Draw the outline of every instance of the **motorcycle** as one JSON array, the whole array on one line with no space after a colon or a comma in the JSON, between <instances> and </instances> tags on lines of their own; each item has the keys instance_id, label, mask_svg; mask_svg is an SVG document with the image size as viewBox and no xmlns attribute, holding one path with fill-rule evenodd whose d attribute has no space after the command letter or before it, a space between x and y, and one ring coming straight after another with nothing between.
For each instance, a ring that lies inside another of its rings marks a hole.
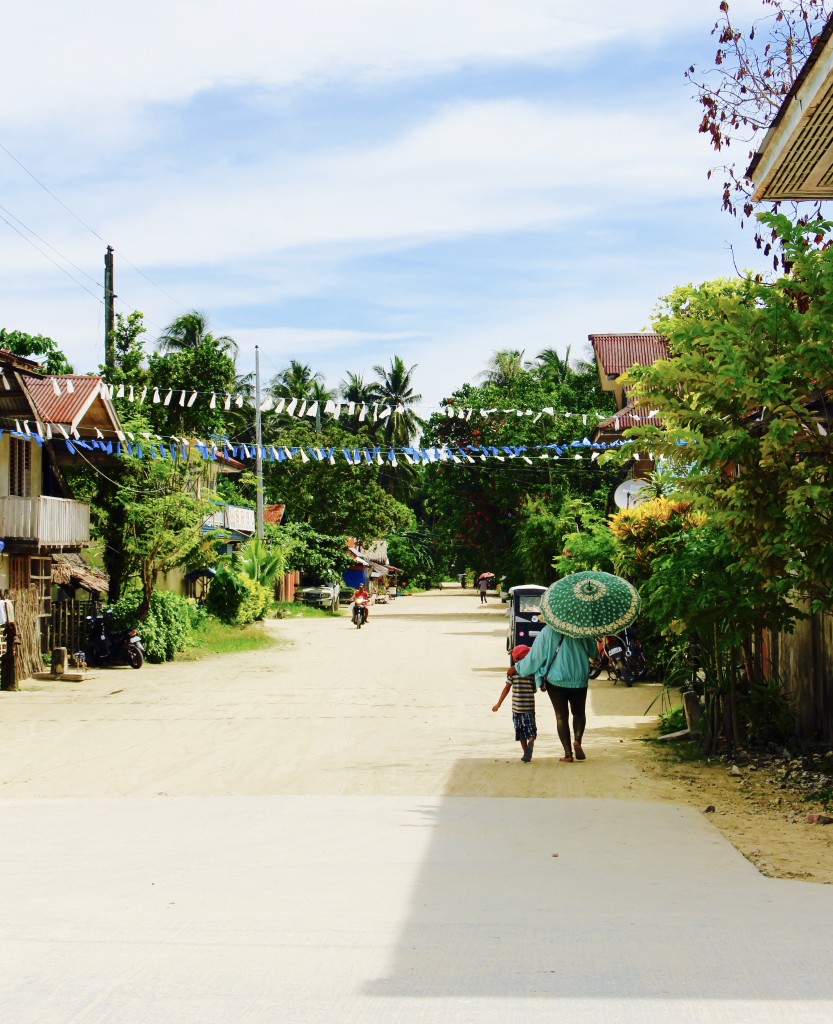
<instances>
[{"instance_id":1,"label":"motorcycle","mask_svg":"<svg viewBox=\"0 0 833 1024\"><path fill-rule=\"evenodd\" d=\"M590 678L597 678L603 669L607 669L608 677L616 682L622 680L628 688L647 674L647 665L641 644L633 632L626 629L621 635L612 635L605 637L599 645L599 656L591 662Z\"/></svg>"},{"instance_id":2,"label":"motorcycle","mask_svg":"<svg viewBox=\"0 0 833 1024\"><path fill-rule=\"evenodd\" d=\"M110 624L110 611L100 615L86 617L89 629L87 646L85 652L86 663L94 667L108 663L119 664L127 664L134 669L140 668L144 663L145 653L141 640L135 629L113 630Z\"/></svg>"},{"instance_id":3,"label":"motorcycle","mask_svg":"<svg viewBox=\"0 0 833 1024\"><path fill-rule=\"evenodd\" d=\"M367 600L363 597L354 599L352 613L352 620L358 629L367 622Z\"/></svg>"}]
</instances>

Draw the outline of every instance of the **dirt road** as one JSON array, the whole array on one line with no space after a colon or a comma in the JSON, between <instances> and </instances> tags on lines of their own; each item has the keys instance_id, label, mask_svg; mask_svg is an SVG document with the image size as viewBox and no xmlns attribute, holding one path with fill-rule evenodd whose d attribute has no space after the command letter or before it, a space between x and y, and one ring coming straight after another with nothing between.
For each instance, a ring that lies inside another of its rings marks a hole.
<instances>
[{"instance_id":1,"label":"dirt road","mask_svg":"<svg viewBox=\"0 0 833 1024\"><path fill-rule=\"evenodd\" d=\"M331 794L514 796L647 796L639 741L652 721L643 714L658 690L650 685L628 690L599 680L591 690L585 764L561 765L552 709L545 697L538 695L539 739L532 764L520 763L520 747L514 740L509 701L495 715L490 710L502 687L507 662L505 606L496 601L481 606L475 595L440 592L375 607L368 627L356 631L345 615L335 619L269 620L264 627L287 644L273 649L205 661L100 671L82 683L28 682L23 693L2 695L0 732L5 753L0 797L76 797Z\"/></svg>"},{"instance_id":2,"label":"dirt road","mask_svg":"<svg viewBox=\"0 0 833 1024\"><path fill-rule=\"evenodd\" d=\"M22 693L0 693L0 798L21 798L275 795L554 796L654 800L698 807L716 806L711 822L766 874L833 882L833 830L804 825L802 807L783 802L786 796L757 792L752 772L729 778L723 766L661 762L643 739L654 733L653 717L644 715L660 688L650 683L627 689L602 679L591 682L584 763L560 764L553 712L544 695L538 695L538 740L533 761L523 765L513 734L509 700L496 715L490 711L502 687L507 660L505 606L494 600L482 607L474 592L446 591L405 598L374 608L370 624L358 632L346 618L270 620L264 626L283 643L269 650L202 661L101 671L81 683L27 682Z\"/></svg>"}]
</instances>

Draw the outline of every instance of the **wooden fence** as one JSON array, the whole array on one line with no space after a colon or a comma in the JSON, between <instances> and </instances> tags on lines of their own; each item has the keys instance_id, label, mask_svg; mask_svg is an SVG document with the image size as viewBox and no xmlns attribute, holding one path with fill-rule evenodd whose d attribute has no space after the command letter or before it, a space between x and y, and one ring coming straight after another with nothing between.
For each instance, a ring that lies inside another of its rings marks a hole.
<instances>
[{"instance_id":1,"label":"wooden fence","mask_svg":"<svg viewBox=\"0 0 833 1024\"><path fill-rule=\"evenodd\" d=\"M793 634L776 634L770 636L772 669L786 692L792 696L798 718L799 735L804 739L833 743L833 613L823 612L798 621ZM808 610L805 604L802 610Z\"/></svg>"},{"instance_id":2,"label":"wooden fence","mask_svg":"<svg viewBox=\"0 0 833 1024\"><path fill-rule=\"evenodd\" d=\"M50 651L56 647L65 647L71 657L75 652L85 649L88 630L86 617L98 614L101 606L96 600L73 600L53 602L51 616L46 622L47 634L45 641L45 649Z\"/></svg>"}]
</instances>

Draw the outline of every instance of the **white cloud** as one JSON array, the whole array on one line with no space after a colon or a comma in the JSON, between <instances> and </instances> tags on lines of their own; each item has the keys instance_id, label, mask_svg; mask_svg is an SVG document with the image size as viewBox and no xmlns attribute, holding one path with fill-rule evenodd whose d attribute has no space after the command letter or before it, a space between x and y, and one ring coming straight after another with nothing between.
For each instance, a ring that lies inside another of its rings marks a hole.
<instances>
[{"instance_id":1,"label":"white cloud","mask_svg":"<svg viewBox=\"0 0 833 1024\"><path fill-rule=\"evenodd\" d=\"M34 5L17 4L4 14L5 51L0 69L0 85L16 102L4 113L6 125L64 121L118 135L122 119L132 123L139 109L149 104L185 102L201 92L218 87L256 84L271 88L286 88L329 80L367 80L410 78L478 64L538 61L572 63L609 42L640 43L689 26L708 30L715 5L709 0L642 0L624 5L618 0L600 0L585 12L568 0L398 0L235 0L147 0L134 6L93 0L44 0ZM99 120L104 111L118 116L106 123Z\"/></svg>"},{"instance_id":2,"label":"white cloud","mask_svg":"<svg viewBox=\"0 0 833 1024\"><path fill-rule=\"evenodd\" d=\"M428 240L509 231L549 228L626 204L653 203L678 194L706 193L701 146L676 111L635 114L613 110L571 110L523 101L453 104L382 145L293 156L279 153L243 169L227 166L159 174L106 193L96 189L76 197L106 237L120 240L119 247L142 265L159 264L162 252L168 265L214 264L293 249L354 244L400 246Z\"/></svg>"}]
</instances>

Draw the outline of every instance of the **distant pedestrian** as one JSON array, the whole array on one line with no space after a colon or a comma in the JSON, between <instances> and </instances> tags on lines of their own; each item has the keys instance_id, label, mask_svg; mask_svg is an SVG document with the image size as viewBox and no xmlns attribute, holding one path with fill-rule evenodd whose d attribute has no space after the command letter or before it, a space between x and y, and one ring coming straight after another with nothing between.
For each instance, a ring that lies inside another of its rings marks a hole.
<instances>
[{"instance_id":1,"label":"distant pedestrian","mask_svg":"<svg viewBox=\"0 0 833 1024\"><path fill-rule=\"evenodd\" d=\"M481 604L487 603L487 593L489 581L488 577L481 577L478 583Z\"/></svg>"},{"instance_id":2,"label":"distant pedestrian","mask_svg":"<svg viewBox=\"0 0 833 1024\"><path fill-rule=\"evenodd\" d=\"M511 689L512 693L512 714L516 740L520 742L523 750L522 761L527 763L531 760L537 732L535 713L535 678L519 676L514 665L526 656L531 649L525 645L518 645L512 651L513 666L507 671L507 679L497 703L493 706L492 711L497 712Z\"/></svg>"}]
</instances>

